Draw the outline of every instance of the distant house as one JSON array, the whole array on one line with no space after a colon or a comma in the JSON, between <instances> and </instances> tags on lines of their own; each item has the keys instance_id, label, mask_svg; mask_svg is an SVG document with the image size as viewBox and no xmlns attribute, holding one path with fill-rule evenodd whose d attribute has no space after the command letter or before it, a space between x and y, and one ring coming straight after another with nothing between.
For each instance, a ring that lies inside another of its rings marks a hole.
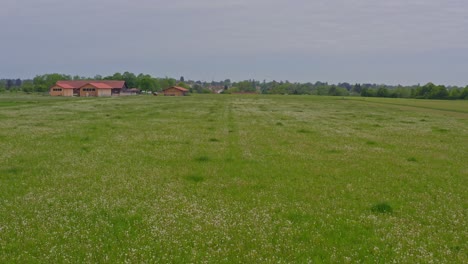
<instances>
[{"instance_id":1,"label":"distant house","mask_svg":"<svg viewBox=\"0 0 468 264\"><path fill-rule=\"evenodd\" d=\"M214 93L219 94L225 91L228 87L223 85L212 85L207 88Z\"/></svg>"},{"instance_id":2,"label":"distant house","mask_svg":"<svg viewBox=\"0 0 468 264\"><path fill-rule=\"evenodd\" d=\"M190 90L180 87L176 86L172 86L162 91L165 97L166 96L185 96L189 91Z\"/></svg>"},{"instance_id":3,"label":"distant house","mask_svg":"<svg viewBox=\"0 0 468 264\"><path fill-rule=\"evenodd\" d=\"M51 87L49 92L51 96L81 96L86 97L91 96L95 97L106 96L120 95L121 92L127 90L128 88L125 81L106 80L79 80L77 81L57 81L55 85Z\"/></svg>"}]
</instances>

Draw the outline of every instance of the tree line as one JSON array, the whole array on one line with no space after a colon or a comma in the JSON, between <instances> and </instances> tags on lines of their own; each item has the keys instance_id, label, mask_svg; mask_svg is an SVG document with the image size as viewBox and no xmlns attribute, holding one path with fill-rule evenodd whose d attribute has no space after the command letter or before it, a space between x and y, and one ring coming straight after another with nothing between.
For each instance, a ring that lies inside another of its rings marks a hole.
<instances>
[{"instance_id":1,"label":"tree line","mask_svg":"<svg viewBox=\"0 0 468 264\"><path fill-rule=\"evenodd\" d=\"M349 96L378 97L401 98L436 99L468 99L468 85L464 87L437 85L430 83L423 85L417 85L405 86L399 85L395 86L382 84L360 83L352 84L345 82L344 83L332 84L318 81L314 83L308 82L304 83L284 81L270 81L246 80L232 83L230 79L209 82L197 80L187 80L182 76L177 79L168 77L160 78L141 73L137 75L127 71L123 73L118 72L112 75L106 76L96 75L93 77L77 76L55 73L38 75L31 79L0 79L0 92L10 91L11 92L19 91L26 92L37 92L44 93L59 80L124 80L129 88L137 88L143 91L150 92L158 92L168 87L176 85L186 88L193 93L246 93L279 94L304 95Z\"/></svg>"}]
</instances>

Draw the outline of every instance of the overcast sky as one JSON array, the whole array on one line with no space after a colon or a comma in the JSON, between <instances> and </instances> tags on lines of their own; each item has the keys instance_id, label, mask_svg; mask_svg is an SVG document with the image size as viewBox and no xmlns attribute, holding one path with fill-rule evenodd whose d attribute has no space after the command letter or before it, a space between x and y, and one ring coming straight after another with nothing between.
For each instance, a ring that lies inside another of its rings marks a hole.
<instances>
[{"instance_id":1,"label":"overcast sky","mask_svg":"<svg viewBox=\"0 0 468 264\"><path fill-rule=\"evenodd\" d=\"M56 72L74 75L93 76L97 74L108 75L118 72L146 73L159 77L165 76L208 81L229 79L236 80L253 79L262 80L317 81L363 83L412 84L432 82L449 85L468 85L468 0L199 0L0 0L0 78L29 78L39 74Z\"/></svg>"}]
</instances>

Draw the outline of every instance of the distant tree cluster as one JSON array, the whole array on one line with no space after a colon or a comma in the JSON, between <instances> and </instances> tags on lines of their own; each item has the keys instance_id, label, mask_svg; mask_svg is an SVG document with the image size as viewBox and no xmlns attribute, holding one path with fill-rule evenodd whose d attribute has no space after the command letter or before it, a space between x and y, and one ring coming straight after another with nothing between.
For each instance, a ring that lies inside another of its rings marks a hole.
<instances>
[{"instance_id":1,"label":"distant tree cluster","mask_svg":"<svg viewBox=\"0 0 468 264\"><path fill-rule=\"evenodd\" d=\"M168 87L176 85L186 88L192 93L245 93L301 95L350 96L377 97L404 98L433 99L468 99L468 86L464 87L437 85L430 83L423 85L401 86L403 85L394 86L381 84L359 83L354 84L346 83L330 84L326 82L303 83L284 81L269 81L247 80L236 82L231 82L230 78L223 81L210 81L212 82L188 80L182 76L178 79L168 77L160 78L141 73L137 75L127 71L123 73L117 73L107 76L95 75L94 77L74 76L56 73L38 75L31 80L11 79L0 79L0 92L8 91L39 92L48 92L50 87L54 85L58 80L124 80L129 88L138 88L143 91L150 92L158 92Z\"/></svg>"},{"instance_id":2,"label":"distant tree cluster","mask_svg":"<svg viewBox=\"0 0 468 264\"><path fill-rule=\"evenodd\" d=\"M12 91L21 90L21 88L23 85L24 81L29 81L31 80L12 79L0 79L0 92L8 91Z\"/></svg>"},{"instance_id":3,"label":"distant tree cluster","mask_svg":"<svg viewBox=\"0 0 468 264\"><path fill-rule=\"evenodd\" d=\"M256 91L263 94L305 94L316 95L339 96L352 96L375 97L404 98L431 99L468 99L468 85L465 88L453 86L436 85L432 83L424 85L402 86L400 85L396 86L372 84L367 83L361 84L351 84L347 83L329 84L325 82L305 83L292 83L287 81L271 82L251 80L233 83L231 88L225 92L245 92Z\"/></svg>"},{"instance_id":4,"label":"distant tree cluster","mask_svg":"<svg viewBox=\"0 0 468 264\"><path fill-rule=\"evenodd\" d=\"M430 99L449 99L453 100L460 99L468 99L468 86L464 87L466 88L452 86L450 87L446 87L443 85L436 85L432 83L427 84L422 86L419 85L415 86L403 87L405 86L389 87L381 86L377 88L367 88L360 93L361 96L370 97L380 97L403 98Z\"/></svg>"}]
</instances>

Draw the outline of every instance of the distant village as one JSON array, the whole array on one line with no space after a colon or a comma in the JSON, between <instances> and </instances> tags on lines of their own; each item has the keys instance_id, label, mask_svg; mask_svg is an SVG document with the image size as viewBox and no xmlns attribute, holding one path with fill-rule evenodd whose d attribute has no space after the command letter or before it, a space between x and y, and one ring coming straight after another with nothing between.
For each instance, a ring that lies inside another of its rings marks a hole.
<instances>
[{"instance_id":1,"label":"distant village","mask_svg":"<svg viewBox=\"0 0 468 264\"><path fill-rule=\"evenodd\" d=\"M166 77L159 78L146 74L135 75L129 72L124 72L106 76L97 75L93 77L74 76L57 73L38 75L32 79L0 79L0 92L19 92L48 94L52 96L71 96L90 97L113 96L123 96L145 94L171 96L183 96L195 93L233 94L267 94L300 95L347 96L406 98L429 99L446 99L451 100L468 99L468 87L437 85L433 83L410 85L394 85L363 83L357 83L353 84L345 82L336 84L318 81L305 83L284 81L261 81L252 79L243 81L233 82L229 79L208 82L202 81L187 80L182 76L178 79Z\"/></svg>"}]
</instances>

